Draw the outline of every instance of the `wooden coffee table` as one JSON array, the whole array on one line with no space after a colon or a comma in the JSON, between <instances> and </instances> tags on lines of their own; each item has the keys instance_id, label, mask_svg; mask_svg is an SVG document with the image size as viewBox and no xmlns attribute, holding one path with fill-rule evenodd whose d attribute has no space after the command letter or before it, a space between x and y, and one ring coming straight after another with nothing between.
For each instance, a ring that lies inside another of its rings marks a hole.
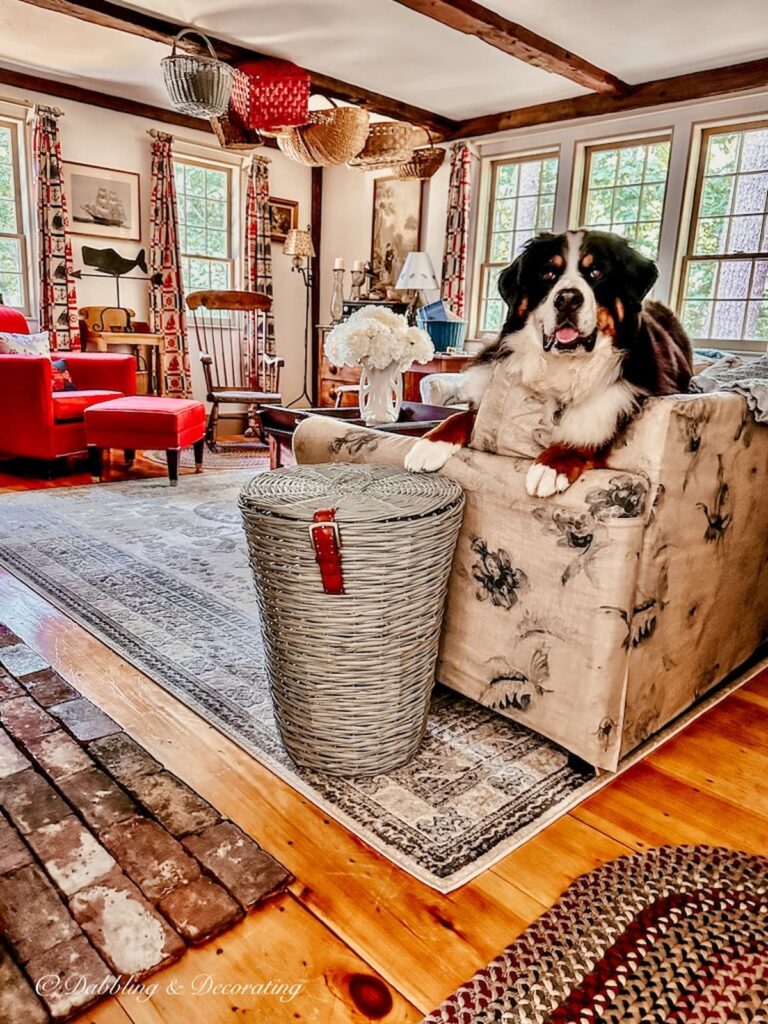
<instances>
[{"instance_id":1,"label":"wooden coffee table","mask_svg":"<svg viewBox=\"0 0 768 1024\"><path fill-rule=\"evenodd\" d=\"M300 422L311 415L321 415L343 420L348 423L364 426L358 407L326 408L291 408L279 406L263 406L258 413L262 428L269 441L270 469L295 464L292 448L293 433ZM379 426L375 429L407 435L421 436L457 411L455 408L429 405L417 402L403 402L398 422Z\"/></svg>"}]
</instances>

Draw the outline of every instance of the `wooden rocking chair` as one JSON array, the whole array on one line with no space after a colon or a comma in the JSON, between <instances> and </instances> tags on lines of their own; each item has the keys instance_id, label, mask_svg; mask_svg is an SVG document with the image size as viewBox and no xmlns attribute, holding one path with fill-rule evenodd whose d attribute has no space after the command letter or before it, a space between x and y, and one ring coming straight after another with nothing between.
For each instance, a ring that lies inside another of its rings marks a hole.
<instances>
[{"instance_id":1,"label":"wooden rocking chair","mask_svg":"<svg viewBox=\"0 0 768 1024\"><path fill-rule=\"evenodd\" d=\"M220 450L217 434L220 403L247 405L249 409L249 428L254 420L253 410L263 405L280 404L280 372L285 360L266 352L267 314L273 302L269 296L255 292L228 290L191 292L185 299L191 312L207 389L207 401L212 403L205 440L212 451Z\"/></svg>"}]
</instances>

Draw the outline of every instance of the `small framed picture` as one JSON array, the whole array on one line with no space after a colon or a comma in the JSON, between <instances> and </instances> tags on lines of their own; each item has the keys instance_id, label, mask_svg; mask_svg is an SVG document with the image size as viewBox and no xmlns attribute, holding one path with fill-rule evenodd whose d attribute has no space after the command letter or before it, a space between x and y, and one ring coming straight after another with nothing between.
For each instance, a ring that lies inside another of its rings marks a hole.
<instances>
[{"instance_id":1,"label":"small framed picture","mask_svg":"<svg viewBox=\"0 0 768 1024\"><path fill-rule=\"evenodd\" d=\"M269 202L271 233L271 241L284 242L289 231L298 227L299 201L270 197Z\"/></svg>"},{"instance_id":2,"label":"small framed picture","mask_svg":"<svg viewBox=\"0 0 768 1024\"><path fill-rule=\"evenodd\" d=\"M71 233L99 237L141 240L140 177L138 173L128 172L62 161L64 183L68 204Z\"/></svg>"}]
</instances>

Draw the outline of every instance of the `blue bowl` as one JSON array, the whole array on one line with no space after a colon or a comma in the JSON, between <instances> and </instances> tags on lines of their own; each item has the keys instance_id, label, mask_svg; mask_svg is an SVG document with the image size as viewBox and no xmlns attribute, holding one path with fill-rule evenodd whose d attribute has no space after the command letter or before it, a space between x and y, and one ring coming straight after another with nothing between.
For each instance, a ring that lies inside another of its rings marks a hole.
<instances>
[{"instance_id":1,"label":"blue bowl","mask_svg":"<svg viewBox=\"0 0 768 1024\"><path fill-rule=\"evenodd\" d=\"M424 321L417 317L419 327L428 333L437 352L445 352L452 349L458 352L463 351L467 332L468 324L466 320L456 321Z\"/></svg>"}]
</instances>

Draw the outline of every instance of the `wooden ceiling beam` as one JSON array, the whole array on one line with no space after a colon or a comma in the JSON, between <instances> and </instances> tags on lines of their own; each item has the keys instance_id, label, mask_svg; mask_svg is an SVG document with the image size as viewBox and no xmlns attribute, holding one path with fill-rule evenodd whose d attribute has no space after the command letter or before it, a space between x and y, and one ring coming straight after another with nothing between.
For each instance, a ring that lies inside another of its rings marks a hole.
<instances>
[{"instance_id":1,"label":"wooden ceiling beam","mask_svg":"<svg viewBox=\"0 0 768 1024\"><path fill-rule=\"evenodd\" d=\"M33 6L78 19L91 24L120 31L170 46L181 28L186 27L158 16L123 6L110 0L22 0ZM437 141L456 131L459 123L443 116L310 70L313 92L328 96L363 107L374 112L428 129ZM267 55L212 36L206 31L219 57L227 62L236 63L241 61L262 59ZM191 52L201 52L201 47L192 40L185 39L179 46Z\"/></svg>"},{"instance_id":2,"label":"wooden ceiling beam","mask_svg":"<svg viewBox=\"0 0 768 1024\"><path fill-rule=\"evenodd\" d=\"M395 0L399 4L464 34L478 37L484 42L526 63L568 79L592 91L611 94L621 93L629 88L624 82L609 72L594 65L563 47L471 0Z\"/></svg>"},{"instance_id":3,"label":"wooden ceiling beam","mask_svg":"<svg viewBox=\"0 0 768 1024\"><path fill-rule=\"evenodd\" d=\"M603 115L667 104L688 102L768 86L768 58L762 58L754 61L652 81L631 87L628 93L618 95L594 94L530 106L509 111L465 120L453 138L473 138L506 131L593 116Z\"/></svg>"}]
</instances>

